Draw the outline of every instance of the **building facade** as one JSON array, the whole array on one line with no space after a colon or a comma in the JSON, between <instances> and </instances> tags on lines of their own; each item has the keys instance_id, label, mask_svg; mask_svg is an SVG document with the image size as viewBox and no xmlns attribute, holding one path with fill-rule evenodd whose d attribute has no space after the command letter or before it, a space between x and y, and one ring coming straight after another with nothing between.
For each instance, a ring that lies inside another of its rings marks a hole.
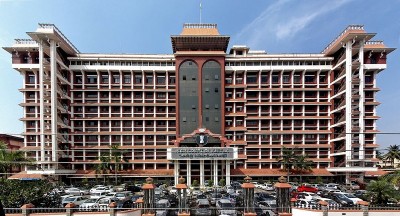
<instances>
[{"instance_id":1,"label":"building facade","mask_svg":"<svg viewBox=\"0 0 400 216\"><path fill-rule=\"evenodd\" d=\"M350 25L319 54L270 54L264 51L252 50L246 46L232 46L228 53L229 36L219 34L216 24L184 24L182 34L171 36L173 54L163 55L99 54L81 53L53 24L40 24L36 31L27 33L30 39L19 39L10 47L4 47L12 56L12 67L22 74L24 101L20 104L24 109L24 149L28 156L36 159L41 169L28 168L27 172L66 176L70 178L89 177L102 154L110 154L111 145L122 151L124 160L123 169L117 174L123 177L145 177L174 178L176 184L179 175L186 176L189 186L195 178L203 185L206 180L212 180L216 184L222 177L228 182L233 178L241 178L245 175L258 176L282 176L281 165L278 161L282 153L282 147L293 148L297 154L306 154L314 163L313 171L307 174L321 176L344 175L348 178L362 178L365 171L376 171L376 132L377 108L376 93L380 90L376 85L377 74L386 68L386 55L395 49L386 47L382 41L371 41L375 33L367 33L361 25Z\"/></svg>"}]
</instances>

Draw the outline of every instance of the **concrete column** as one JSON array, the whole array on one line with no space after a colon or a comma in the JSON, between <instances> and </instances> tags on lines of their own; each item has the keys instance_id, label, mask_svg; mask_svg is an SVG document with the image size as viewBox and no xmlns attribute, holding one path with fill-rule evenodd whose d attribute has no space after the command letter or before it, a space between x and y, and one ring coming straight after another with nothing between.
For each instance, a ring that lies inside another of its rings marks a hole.
<instances>
[{"instance_id":1,"label":"concrete column","mask_svg":"<svg viewBox=\"0 0 400 216\"><path fill-rule=\"evenodd\" d=\"M231 180L230 175L230 160L227 160L225 161L226 165L226 185L230 185Z\"/></svg>"},{"instance_id":2,"label":"concrete column","mask_svg":"<svg viewBox=\"0 0 400 216\"><path fill-rule=\"evenodd\" d=\"M51 80L51 130L52 136L51 134L52 150L52 157L51 161L55 163L52 166L53 169L57 169L58 165L58 160L57 153L58 147L57 136L58 132L57 127L57 87L57 72L58 72L56 60L56 44L54 40L50 40L50 58Z\"/></svg>"},{"instance_id":3,"label":"concrete column","mask_svg":"<svg viewBox=\"0 0 400 216\"><path fill-rule=\"evenodd\" d=\"M41 149L40 157L40 161L45 161L45 137L44 132L45 128L44 123L44 79L43 56L44 58L43 51L43 44L41 41L39 44L38 42L39 48L39 83L40 89L39 93L40 99L39 97L40 103L39 109L40 117L40 151ZM43 165L40 166L43 167Z\"/></svg>"},{"instance_id":4,"label":"concrete column","mask_svg":"<svg viewBox=\"0 0 400 216\"><path fill-rule=\"evenodd\" d=\"M68 216L72 216L74 211L74 208L77 206L73 203L69 203L65 206L66 214Z\"/></svg>"},{"instance_id":5,"label":"concrete column","mask_svg":"<svg viewBox=\"0 0 400 216\"><path fill-rule=\"evenodd\" d=\"M117 204L115 202L111 202L109 205L109 212L110 216L116 216L116 210Z\"/></svg>"},{"instance_id":6,"label":"concrete column","mask_svg":"<svg viewBox=\"0 0 400 216\"><path fill-rule=\"evenodd\" d=\"M352 51L352 47L353 43L350 39L346 44L346 74L345 79L346 79L345 83L346 87L345 94L346 101L345 118L346 125L345 126L346 137L345 142L345 148L346 150L345 155L346 167L349 167L348 159L351 158L352 153L351 149L352 139L351 128L352 130L352 106L351 108L352 102ZM348 183L348 175L346 175L346 183Z\"/></svg>"},{"instance_id":7,"label":"concrete column","mask_svg":"<svg viewBox=\"0 0 400 216\"><path fill-rule=\"evenodd\" d=\"M22 216L29 216L30 213L32 208L36 208L35 207L33 204L29 203L24 205L21 207L22 212Z\"/></svg>"},{"instance_id":8,"label":"concrete column","mask_svg":"<svg viewBox=\"0 0 400 216\"><path fill-rule=\"evenodd\" d=\"M174 162L174 185L177 185L178 184L179 174L179 162L180 161L176 160Z\"/></svg>"},{"instance_id":9,"label":"concrete column","mask_svg":"<svg viewBox=\"0 0 400 216\"><path fill-rule=\"evenodd\" d=\"M205 187L204 182L205 182L204 175L204 160L200 160L200 187Z\"/></svg>"},{"instance_id":10,"label":"concrete column","mask_svg":"<svg viewBox=\"0 0 400 216\"><path fill-rule=\"evenodd\" d=\"M369 216L369 202L363 201L358 201L357 204L359 204L361 207L362 212L363 210L363 216Z\"/></svg>"},{"instance_id":11,"label":"concrete column","mask_svg":"<svg viewBox=\"0 0 400 216\"><path fill-rule=\"evenodd\" d=\"M218 186L218 161L216 160L212 161L214 162L213 164L214 166L213 171L214 169L214 186Z\"/></svg>"},{"instance_id":12,"label":"concrete column","mask_svg":"<svg viewBox=\"0 0 400 216\"><path fill-rule=\"evenodd\" d=\"M191 185L191 160L187 160L187 186L190 187Z\"/></svg>"}]
</instances>

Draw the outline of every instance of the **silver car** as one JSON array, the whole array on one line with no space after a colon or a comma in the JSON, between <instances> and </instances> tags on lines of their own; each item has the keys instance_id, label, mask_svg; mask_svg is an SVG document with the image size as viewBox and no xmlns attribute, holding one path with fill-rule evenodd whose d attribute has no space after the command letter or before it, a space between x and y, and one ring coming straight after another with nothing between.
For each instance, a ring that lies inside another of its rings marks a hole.
<instances>
[{"instance_id":1,"label":"silver car","mask_svg":"<svg viewBox=\"0 0 400 216\"><path fill-rule=\"evenodd\" d=\"M230 201L231 200L225 199L220 199L216 204L217 214L219 215L223 215L236 216L237 214L237 213L234 206L233 205Z\"/></svg>"},{"instance_id":2,"label":"silver car","mask_svg":"<svg viewBox=\"0 0 400 216\"><path fill-rule=\"evenodd\" d=\"M212 214L212 213L209 202L207 199L200 199L202 200L198 200L197 205L195 211L195 216L208 216Z\"/></svg>"}]
</instances>

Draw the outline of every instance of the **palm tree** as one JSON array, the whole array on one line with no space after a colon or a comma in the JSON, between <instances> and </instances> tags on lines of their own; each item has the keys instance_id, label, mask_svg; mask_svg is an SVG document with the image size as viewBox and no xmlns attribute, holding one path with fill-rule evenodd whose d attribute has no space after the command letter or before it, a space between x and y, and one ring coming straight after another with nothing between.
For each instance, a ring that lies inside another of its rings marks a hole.
<instances>
[{"instance_id":1,"label":"palm tree","mask_svg":"<svg viewBox=\"0 0 400 216\"><path fill-rule=\"evenodd\" d=\"M0 142L0 171L1 173L5 173L5 177L7 177L9 173L12 173L13 168L20 168L23 166L30 165L32 164L32 160L26 157L25 158L24 152L18 150L16 151L12 151L8 150L7 146L4 142Z\"/></svg>"},{"instance_id":2,"label":"palm tree","mask_svg":"<svg viewBox=\"0 0 400 216\"><path fill-rule=\"evenodd\" d=\"M386 148L387 152L384 157L385 159L390 161L392 167L394 167L394 161L397 160L395 159L400 160L400 146L398 145L390 145L387 149Z\"/></svg>"},{"instance_id":3,"label":"palm tree","mask_svg":"<svg viewBox=\"0 0 400 216\"><path fill-rule=\"evenodd\" d=\"M122 167L120 167L124 162L128 162L128 160L127 159L123 157L123 155L125 152L119 149L119 145L113 144L111 147L111 161L113 162L114 166L115 180L115 184L119 183L117 177L119 169L120 170L122 170Z\"/></svg>"},{"instance_id":4,"label":"palm tree","mask_svg":"<svg viewBox=\"0 0 400 216\"><path fill-rule=\"evenodd\" d=\"M381 179L371 181L367 186L367 196L371 197L372 202L376 204L386 204L388 200L392 197L395 190L392 184L385 180L386 179L381 178Z\"/></svg>"},{"instance_id":5,"label":"palm tree","mask_svg":"<svg viewBox=\"0 0 400 216\"><path fill-rule=\"evenodd\" d=\"M394 171L393 173L389 173L383 176L382 175L382 179L393 184L393 185L396 189L400 188L400 170L396 170L398 171Z\"/></svg>"},{"instance_id":6,"label":"palm tree","mask_svg":"<svg viewBox=\"0 0 400 216\"><path fill-rule=\"evenodd\" d=\"M377 150L376 153L376 158L380 160L380 161L384 163L383 167L386 167L386 161L382 152L382 151Z\"/></svg>"},{"instance_id":7,"label":"palm tree","mask_svg":"<svg viewBox=\"0 0 400 216\"><path fill-rule=\"evenodd\" d=\"M300 177L300 182L302 182L302 176L303 172L313 171L312 170L312 166L313 162L310 160L307 159L310 158L306 155L300 155L296 156L294 161L293 162L293 166L295 170L296 170Z\"/></svg>"},{"instance_id":8,"label":"palm tree","mask_svg":"<svg viewBox=\"0 0 400 216\"><path fill-rule=\"evenodd\" d=\"M285 147L282 148L282 153L281 158L278 158L277 161L283 166L283 170L286 171L287 171L287 181L289 181L289 176L291 168L292 169L294 161L295 161L296 155L294 149L290 149Z\"/></svg>"},{"instance_id":9,"label":"palm tree","mask_svg":"<svg viewBox=\"0 0 400 216\"><path fill-rule=\"evenodd\" d=\"M104 175L103 176L103 183L105 186L106 182L106 177L110 170L110 161L111 163L110 157L106 154L102 154L99 159L100 163L96 164L95 167L96 179L98 174Z\"/></svg>"}]
</instances>

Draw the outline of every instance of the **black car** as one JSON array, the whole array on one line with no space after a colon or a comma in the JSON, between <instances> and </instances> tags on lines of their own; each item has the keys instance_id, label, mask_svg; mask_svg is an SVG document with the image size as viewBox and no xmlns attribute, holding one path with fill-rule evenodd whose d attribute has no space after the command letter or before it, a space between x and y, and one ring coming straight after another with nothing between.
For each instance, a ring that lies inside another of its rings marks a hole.
<instances>
[{"instance_id":1,"label":"black car","mask_svg":"<svg viewBox=\"0 0 400 216\"><path fill-rule=\"evenodd\" d=\"M133 202L130 200L127 200L123 201L118 201L117 204L117 209L121 209L126 210L132 208L133 208Z\"/></svg>"},{"instance_id":2,"label":"black car","mask_svg":"<svg viewBox=\"0 0 400 216\"><path fill-rule=\"evenodd\" d=\"M342 194L336 193L335 193L331 195L330 198L343 206L350 207L354 206L354 202Z\"/></svg>"},{"instance_id":3,"label":"black car","mask_svg":"<svg viewBox=\"0 0 400 216\"><path fill-rule=\"evenodd\" d=\"M137 186L133 185L127 185L125 188L126 191L129 191L133 193L138 192L142 191L141 190L141 188Z\"/></svg>"}]
</instances>

